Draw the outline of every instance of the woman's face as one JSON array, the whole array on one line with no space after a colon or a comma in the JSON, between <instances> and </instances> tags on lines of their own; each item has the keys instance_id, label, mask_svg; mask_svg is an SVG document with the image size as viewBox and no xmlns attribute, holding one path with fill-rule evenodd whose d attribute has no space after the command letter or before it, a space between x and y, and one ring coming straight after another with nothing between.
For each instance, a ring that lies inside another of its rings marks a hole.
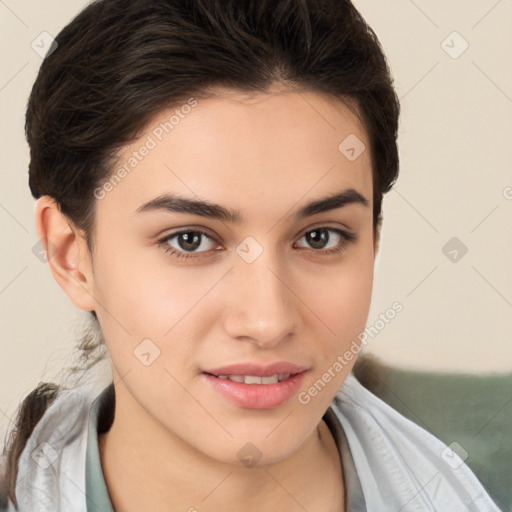
<instances>
[{"instance_id":1,"label":"woman's face","mask_svg":"<svg viewBox=\"0 0 512 512\"><path fill-rule=\"evenodd\" d=\"M97 204L93 259L92 290L94 305L111 357L116 388L116 418L138 428L172 438L215 459L239 464L258 459L263 463L278 461L291 454L311 435L356 360L345 356L345 352L358 353L358 336L364 329L370 304L374 260L371 162L367 135L352 112L340 102L312 93L280 93L250 96L221 90L217 97L161 112L137 141L122 150L110 184L96 190ZM342 194L330 202L325 199Z\"/></svg>"}]
</instances>

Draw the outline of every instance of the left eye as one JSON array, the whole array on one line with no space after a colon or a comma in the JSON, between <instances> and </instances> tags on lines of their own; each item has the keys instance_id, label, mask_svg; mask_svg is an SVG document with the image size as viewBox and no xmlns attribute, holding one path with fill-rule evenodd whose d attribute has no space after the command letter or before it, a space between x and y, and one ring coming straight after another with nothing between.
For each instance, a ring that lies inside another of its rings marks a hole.
<instances>
[{"instance_id":1,"label":"left eye","mask_svg":"<svg viewBox=\"0 0 512 512\"><path fill-rule=\"evenodd\" d=\"M306 239L308 244L314 249L327 249L327 250L335 248L340 245L340 241L344 242L352 240L352 236L341 230L333 228L320 227L309 231L304 234L300 239ZM326 245L333 239L334 244L330 246ZM332 233L334 233L334 237L332 237Z\"/></svg>"}]
</instances>

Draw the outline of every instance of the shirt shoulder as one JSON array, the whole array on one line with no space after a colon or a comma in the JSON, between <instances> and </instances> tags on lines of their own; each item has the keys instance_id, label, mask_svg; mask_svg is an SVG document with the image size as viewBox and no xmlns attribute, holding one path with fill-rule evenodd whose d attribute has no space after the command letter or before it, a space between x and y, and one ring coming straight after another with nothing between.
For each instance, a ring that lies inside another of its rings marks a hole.
<instances>
[{"instance_id":1,"label":"shirt shoulder","mask_svg":"<svg viewBox=\"0 0 512 512\"><path fill-rule=\"evenodd\" d=\"M62 389L36 425L19 458L16 486L16 494L19 512L36 512L50 510L72 510L76 512L86 512L85 487L85 465L89 418L92 405L100 392L98 386L90 384L68 389Z\"/></svg>"},{"instance_id":2,"label":"shirt shoulder","mask_svg":"<svg viewBox=\"0 0 512 512\"><path fill-rule=\"evenodd\" d=\"M449 510L453 512L500 512L483 487L467 465L454 453L447 454L448 449L445 444L421 427L403 416L361 385L353 375L349 375L329 408L336 417L343 431L360 484L367 511L401 510L406 511L424 511Z\"/></svg>"}]
</instances>

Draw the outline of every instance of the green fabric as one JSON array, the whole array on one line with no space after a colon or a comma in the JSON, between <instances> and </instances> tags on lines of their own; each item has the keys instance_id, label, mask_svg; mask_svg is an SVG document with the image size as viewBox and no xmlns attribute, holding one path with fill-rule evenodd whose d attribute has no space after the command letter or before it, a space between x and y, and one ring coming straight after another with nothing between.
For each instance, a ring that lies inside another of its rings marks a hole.
<instances>
[{"instance_id":1,"label":"green fabric","mask_svg":"<svg viewBox=\"0 0 512 512\"><path fill-rule=\"evenodd\" d=\"M86 490L87 512L114 512L105 482L102 470L98 445L98 415L103 398L106 396L111 386L108 386L95 400L92 405L89 418L88 437L86 456Z\"/></svg>"},{"instance_id":2,"label":"green fabric","mask_svg":"<svg viewBox=\"0 0 512 512\"><path fill-rule=\"evenodd\" d=\"M381 366L373 375L367 375L367 382L360 378L364 385L403 415L421 426L448 445L455 441L468 453L466 463L476 475L499 507L504 511L512 511L512 374L466 375L457 374L427 373Z\"/></svg>"}]
</instances>

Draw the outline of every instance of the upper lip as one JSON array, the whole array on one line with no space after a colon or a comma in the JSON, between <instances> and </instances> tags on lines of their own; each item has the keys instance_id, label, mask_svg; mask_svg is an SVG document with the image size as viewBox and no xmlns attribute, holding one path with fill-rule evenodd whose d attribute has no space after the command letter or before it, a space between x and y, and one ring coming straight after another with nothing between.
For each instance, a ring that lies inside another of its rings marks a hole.
<instances>
[{"instance_id":1,"label":"upper lip","mask_svg":"<svg viewBox=\"0 0 512 512\"><path fill-rule=\"evenodd\" d=\"M256 363L240 363L212 369L204 370L204 373L215 375L235 375L256 376L265 377L277 374L295 374L300 373L308 369L307 367L284 361L279 361L274 363L265 365Z\"/></svg>"}]
</instances>

